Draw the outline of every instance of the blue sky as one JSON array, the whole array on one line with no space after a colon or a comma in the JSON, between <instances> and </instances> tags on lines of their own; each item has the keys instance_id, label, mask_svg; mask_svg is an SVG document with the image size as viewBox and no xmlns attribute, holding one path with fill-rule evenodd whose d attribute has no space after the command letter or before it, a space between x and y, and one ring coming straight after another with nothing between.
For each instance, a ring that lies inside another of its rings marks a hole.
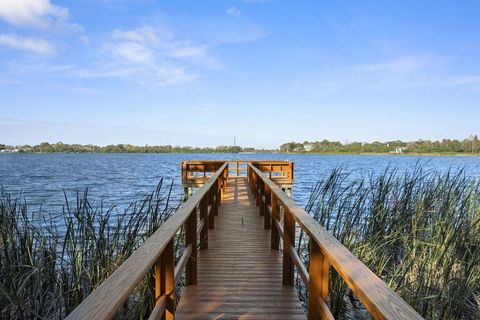
<instances>
[{"instance_id":1,"label":"blue sky","mask_svg":"<svg viewBox=\"0 0 480 320\"><path fill-rule=\"evenodd\" d=\"M463 138L480 131L480 1L327 1L248 0L212 1L93 0L71 1L47 0L0 0L0 142L11 144L34 144L42 141L104 145L114 143L208 146L232 144L234 135L241 146L278 147L282 142L327 139L355 141Z\"/></svg>"}]
</instances>

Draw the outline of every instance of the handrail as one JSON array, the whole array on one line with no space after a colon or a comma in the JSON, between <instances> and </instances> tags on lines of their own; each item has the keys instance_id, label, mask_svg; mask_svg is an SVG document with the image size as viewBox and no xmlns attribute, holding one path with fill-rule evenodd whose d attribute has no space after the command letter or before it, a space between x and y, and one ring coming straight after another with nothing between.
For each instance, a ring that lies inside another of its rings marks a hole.
<instances>
[{"instance_id":1,"label":"handrail","mask_svg":"<svg viewBox=\"0 0 480 320\"><path fill-rule=\"evenodd\" d=\"M190 186L201 186L207 176L207 173L214 172L222 165L226 162L230 164L229 169L233 174L233 176L246 176L246 171L248 171L247 163L252 163L263 172L268 172L271 179L281 184L289 186L293 185L293 169L294 165L293 162L285 160L231 160L192 160L182 161L182 184ZM200 175L194 175L194 173L200 173ZM241 163L243 167L239 167ZM276 173L281 175L273 175Z\"/></svg>"},{"instance_id":2,"label":"handrail","mask_svg":"<svg viewBox=\"0 0 480 320\"><path fill-rule=\"evenodd\" d=\"M265 222L265 226L273 225L272 231L272 249L277 248L280 235L283 240L283 284L288 285L293 285L294 265L299 267L302 278L309 289L308 308L308 319L333 318L326 305L328 297L328 290L329 264L334 268L372 315L377 319L423 319L420 315L391 289L351 252L295 202L290 198L272 181L263 175L261 171L249 162L249 170L248 175L250 186L260 208L260 213L265 215L265 220L273 218L273 223ZM309 275L305 274L306 268L292 249L295 238L295 222L310 236L310 258ZM283 205L284 215L284 225L282 230L279 218L279 207Z\"/></svg>"},{"instance_id":3,"label":"handrail","mask_svg":"<svg viewBox=\"0 0 480 320\"><path fill-rule=\"evenodd\" d=\"M226 186L225 182L228 175L228 163L224 163L206 183L184 203L180 206L176 212L163 224L125 261L69 315L67 319L112 319L128 297L148 272L154 267L155 271L156 295L156 304L152 317L165 314L167 319L172 319L174 311L173 294L176 280L179 278L179 274L186 265L186 284L196 284L196 256L198 232L200 232L200 249L207 249L208 229L205 225L208 221L209 228L213 228L213 216L218 212L221 196ZM186 249L176 269L174 269L173 245L175 236L183 225L186 230ZM202 228L197 229L197 207L200 207L200 214L203 224Z\"/></svg>"}]
</instances>

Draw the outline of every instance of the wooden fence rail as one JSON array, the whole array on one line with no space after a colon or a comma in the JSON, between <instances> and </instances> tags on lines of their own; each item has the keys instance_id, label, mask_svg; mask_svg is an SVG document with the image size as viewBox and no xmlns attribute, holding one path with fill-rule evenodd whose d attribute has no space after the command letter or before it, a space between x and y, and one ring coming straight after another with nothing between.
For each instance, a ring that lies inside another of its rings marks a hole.
<instances>
[{"instance_id":1,"label":"wooden fence rail","mask_svg":"<svg viewBox=\"0 0 480 320\"><path fill-rule=\"evenodd\" d=\"M327 231L302 208L288 196L256 166L248 163L248 179L261 215L265 216L265 229L271 228L271 249L279 249L279 239L282 239L283 249L283 284L293 286L295 266L309 291L308 304L308 319L334 319L327 306L330 266L334 268L372 315L377 319L423 319L420 315L391 289L352 253ZM297 223L310 238L310 264L308 268L304 265L294 249L295 233ZM283 210L283 224L280 219Z\"/></svg>"},{"instance_id":2,"label":"wooden fence rail","mask_svg":"<svg viewBox=\"0 0 480 320\"><path fill-rule=\"evenodd\" d=\"M200 234L200 249L208 249L208 228L214 228L214 217L217 213L221 200L221 194L225 189L228 176L228 164L224 163L204 185L177 210L175 214L159 227L157 231L151 236L96 289L69 315L66 319L110 319L114 317L136 287L149 271L154 269L155 279L155 294L156 304L149 319L174 319L175 305L174 289L184 269L185 273L186 285L196 284L197 274L196 256L198 244L197 239ZM176 266L174 264L174 244L175 236L182 227L185 228L186 240L185 249ZM200 220L198 220L198 210L200 214Z\"/></svg>"}]
</instances>

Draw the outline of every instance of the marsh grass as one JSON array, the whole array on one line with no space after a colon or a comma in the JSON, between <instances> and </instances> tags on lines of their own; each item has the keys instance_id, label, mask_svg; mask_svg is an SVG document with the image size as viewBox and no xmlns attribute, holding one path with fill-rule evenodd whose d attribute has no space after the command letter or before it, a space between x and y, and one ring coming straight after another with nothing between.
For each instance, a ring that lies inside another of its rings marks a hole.
<instances>
[{"instance_id":1,"label":"marsh grass","mask_svg":"<svg viewBox=\"0 0 480 320\"><path fill-rule=\"evenodd\" d=\"M337 168L313 187L306 210L406 301L427 319L480 319L480 189L479 180L466 175L464 170L443 173L425 170L420 163L411 170L401 173L395 168L389 168L377 175L372 173L365 178L356 178L344 168ZM335 318L367 318L365 309L333 269L330 278L329 306ZM302 232L298 238L297 250L308 266L308 238ZM303 286L299 285L300 297L305 300L308 294Z\"/></svg>"},{"instance_id":2,"label":"marsh grass","mask_svg":"<svg viewBox=\"0 0 480 320\"><path fill-rule=\"evenodd\" d=\"M306 210L421 314L428 319L480 319L480 188L479 181L467 176L464 171L440 173L426 170L420 164L411 170L401 173L395 168L389 168L381 173L358 178L344 168L337 168L313 186ZM105 279L169 217L174 213L179 204L171 202L172 185L165 186L161 180L158 186L151 194L133 201L120 215L117 207L92 203L88 190L77 194L73 202L65 195L65 204L61 213L32 212L25 202L0 189L0 319L62 319L69 313L97 286ZM368 318L367 312L345 283L332 269L330 283L329 307L336 318ZM153 273L148 273L119 312L118 318L141 319L148 315L154 304ZM308 266L308 237L300 232L297 242L298 252ZM184 231L180 230L175 243L175 253L178 260L184 248ZM300 297L305 300L308 294L298 277L297 281Z\"/></svg>"},{"instance_id":3,"label":"marsh grass","mask_svg":"<svg viewBox=\"0 0 480 320\"><path fill-rule=\"evenodd\" d=\"M164 186L162 179L156 189L148 195L135 200L119 214L115 206L104 208L102 204L97 206L91 202L88 190L77 194L73 205L66 195L62 221L45 212L31 213L26 203L12 197L2 189L0 193L0 318L9 319L31 319L35 318L54 319L62 319L68 314L96 287L105 279L166 220L175 212L177 205L170 203L172 185ZM140 283L119 313L119 318L143 318L154 306L153 275L148 273L144 280ZM181 246L177 245L178 252Z\"/></svg>"}]
</instances>

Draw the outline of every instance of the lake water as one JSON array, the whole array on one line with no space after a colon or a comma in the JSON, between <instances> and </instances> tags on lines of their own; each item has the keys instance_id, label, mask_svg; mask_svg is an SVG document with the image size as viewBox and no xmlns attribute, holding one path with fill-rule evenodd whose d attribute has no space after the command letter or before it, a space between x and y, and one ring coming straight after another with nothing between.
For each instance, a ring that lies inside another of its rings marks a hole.
<instances>
[{"instance_id":1,"label":"lake water","mask_svg":"<svg viewBox=\"0 0 480 320\"><path fill-rule=\"evenodd\" d=\"M290 160L295 162L295 179L293 198L302 205L306 204L311 186L334 168L341 166L352 172L352 177L367 176L370 172L379 173L389 167L397 167L399 171L410 170L420 161L428 169L443 171L451 169L455 171L465 168L467 174L480 177L480 157L447 156L435 157L402 156L334 155L260 154L2 154L0 158L0 185L13 196L23 196L33 211L42 205L44 210L48 210L55 214L61 213L64 202L63 190L71 200L75 201L76 191L82 191L88 187L90 196L99 204L101 199L105 205L116 204L121 207L135 199L154 190L161 177L169 184L173 181L175 199L180 199L183 192L181 184L181 161L195 159L255 159Z\"/></svg>"}]
</instances>

